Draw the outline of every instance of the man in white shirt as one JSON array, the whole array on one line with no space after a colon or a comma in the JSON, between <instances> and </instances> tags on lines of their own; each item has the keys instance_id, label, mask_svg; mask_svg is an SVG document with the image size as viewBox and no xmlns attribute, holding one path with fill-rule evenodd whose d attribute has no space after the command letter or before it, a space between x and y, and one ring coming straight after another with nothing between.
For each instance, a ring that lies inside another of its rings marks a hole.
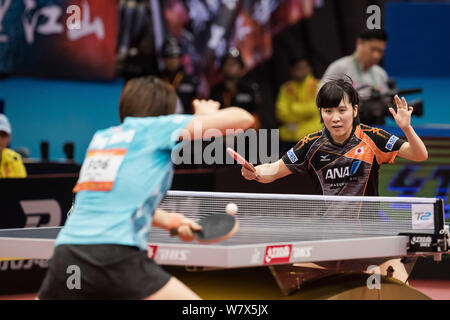
<instances>
[{"instance_id":1,"label":"man in white shirt","mask_svg":"<svg viewBox=\"0 0 450 320\"><path fill-rule=\"evenodd\" d=\"M388 76L385 70L378 64L383 57L386 48L387 36L383 30L375 29L373 30L364 30L358 37L356 43L356 49L352 55L342 57L329 65L319 84L319 89L325 83L330 80L341 78L346 75L352 79L354 87L358 92L362 101L361 110L361 121L366 124L384 122L384 118L386 110L382 109L383 104L379 97L381 97L389 92L388 81ZM365 119L364 112L369 113L370 122L366 123ZM365 111L364 101L368 101Z\"/></svg>"}]
</instances>

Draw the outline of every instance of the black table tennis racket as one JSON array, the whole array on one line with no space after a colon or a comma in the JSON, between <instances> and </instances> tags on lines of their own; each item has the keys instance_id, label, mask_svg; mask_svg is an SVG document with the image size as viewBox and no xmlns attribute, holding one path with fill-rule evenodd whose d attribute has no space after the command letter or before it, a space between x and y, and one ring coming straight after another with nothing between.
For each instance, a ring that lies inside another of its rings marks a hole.
<instances>
[{"instance_id":1,"label":"black table tennis racket","mask_svg":"<svg viewBox=\"0 0 450 320\"><path fill-rule=\"evenodd\" d=\"M202 230L197 231L193 230L194 235L198 243L211 243L223 241L227 239L233 235L237 230L239 225L237 220L234 215L226 214L213 214L204 217L196 222L201 226L202 226ZM171 236L177 235L177 229L171 229L170 232Z\"/></svg>"}]
</instances>

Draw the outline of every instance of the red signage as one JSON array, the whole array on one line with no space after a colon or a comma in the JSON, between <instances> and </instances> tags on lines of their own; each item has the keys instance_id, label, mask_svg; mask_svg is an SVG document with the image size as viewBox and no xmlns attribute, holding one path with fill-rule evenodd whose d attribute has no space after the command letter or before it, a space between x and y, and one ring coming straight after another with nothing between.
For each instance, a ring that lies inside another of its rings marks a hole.
<instances>
[{"instance_id":1,"label":"red signage","mask_svg":"<svg viewBox=\"0 0 450 320\"><path fill-rule=\"evenodd\" d=\"M286 245L267 246L266 249L264 259L264 264L290 263L289 262L292 250L292 246L290 243Z\"/></svg>"}]
</instances>

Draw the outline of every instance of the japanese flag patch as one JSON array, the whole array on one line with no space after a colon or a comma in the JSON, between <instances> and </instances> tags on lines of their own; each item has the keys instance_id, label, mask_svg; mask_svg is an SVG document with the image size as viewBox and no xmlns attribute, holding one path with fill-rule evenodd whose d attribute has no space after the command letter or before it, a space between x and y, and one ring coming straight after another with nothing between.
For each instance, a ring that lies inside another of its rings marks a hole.
<instances>
[{"instance_id":1,"label":"japanese flag patch","mask_svg":"<svg viewBox=\"0 0 450 320\"><path fill-rule=\"evenodd\" d=\"M360 147L355 150L355 155L359 155L364 153L364 147Z\"/></svg>"}]
</instances>

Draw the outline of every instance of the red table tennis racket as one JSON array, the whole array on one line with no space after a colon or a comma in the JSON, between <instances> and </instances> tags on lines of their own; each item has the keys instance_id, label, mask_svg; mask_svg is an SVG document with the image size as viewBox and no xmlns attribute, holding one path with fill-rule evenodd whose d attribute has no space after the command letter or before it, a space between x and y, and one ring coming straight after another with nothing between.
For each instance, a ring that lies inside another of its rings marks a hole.
<instances>
[{"instance_id":1,"label":"red table tennis racket","mask_svg":"<svg viewBox=\"0 0 450 320\"><path fill-rule=\"evenodd\" d=\"M253 172L257 171L256 170L254 166L252 164L245 160L245 158L240 155L234 150L231 148L227 148L226 150L228 154L234 158L238 163L247 169Z\"/></svg>"},{"instance_id":2,"label":"red table tennis racket","mask_svg":"<svg viewBox=\"0 0 450 320\"><path fill-rule=\"evenodd\" d=\"M239 225L237 220L234 215L226 214L214 214L201 218L197 223L202 226L202 230L197 231L193 230L197 242L202 243L209 243L220 242L225 240L231 237L237 230ZM170 232L171 236L177 235L177 229L171 229Z\"/></svg>"}]
</instances>

